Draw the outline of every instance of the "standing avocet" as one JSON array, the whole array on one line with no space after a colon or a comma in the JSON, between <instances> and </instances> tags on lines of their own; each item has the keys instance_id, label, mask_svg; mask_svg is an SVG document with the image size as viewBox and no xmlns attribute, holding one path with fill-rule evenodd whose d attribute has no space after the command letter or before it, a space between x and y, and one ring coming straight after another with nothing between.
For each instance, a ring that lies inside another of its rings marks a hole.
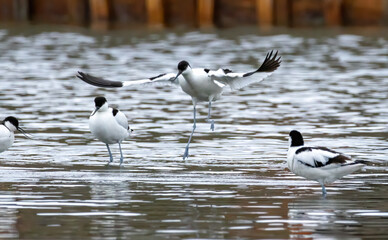
<instances>
[{"instance_id":1,"label":"standing avocet","mask_svg":"<svg viewBox=\"0 0 388 240\"><path fill-rule=\"evenodd\" d=\"M221 96L226 86L228 86L233 90L239 89L253 83L257 83L263 80L279 67L281 62L280 57L277 57L278 51L274 55L272 50L266 56L265 60L259 68L253 71L244 73L236 73L228 69L221 68L213 71L207 68L192 68L187 61L181 61L178 65L178 74L174 73L169 73L161 74L157 76L145 79L125 81L112 81L86 74L79 71L77 77L89 84L100 87L120 87L146 83L161 82L179 85L185 93L191 96L194 108L193 111L193 128L184 152L183 159L187 158L189 154L189 146L194 132L196 128L196 106L199 101L203 101L208 102L209 105L207 121L211 123L211 128L214 132L214 121L210 119L211 111L211 103L219 99ZM255 77L250 76L255 75Z\"/></svg>"},{"instance_id":2,"label":"standing avocet","mask_svg":"<svg viewBox=\"0 0 388 240\"><path fill-rule=\"evenodd\" d=\"M20 127L19 128L19 123L17 119L16 118L12 116L8 116L1 122L0 127L0 152L2 152L6 150L10 147L11 147L14 141L14 132L17 130L22 133L28 138L30 138L24 130Z\"/></svg>"},{"instance_id":3,"label":"standing avocet","mask_svg":"<svg viewBox=\"0 0 388 240\"><path fill-rule=\"evenodd\" d=\"M361 169L366 162L361 160L352 161L349 157L325 147L308 147L304 146L303 137L299 131L294 130L289 133L290 139L290 144L287 157L288 168L294 173L307 179L318 181L322 187L322 193L325 198L326 194L325 184L329 184L342 177Z\"/></svg>"},{"instance_id":4,"label":"standing avocet","mask_svg":"<svg viewBox=\"0 0 388 240\"><path fill-rule=\"evenodd\" d=\"M120 111L114 108L110 108L105 97L96 97L94 101L95 103L95 109L92 113L89 119L89 126L90 130L95 137L104 143L105 143L109 153L110 159L109 163L113 161L113 157L110 149L109 144L113 144L118 143L120 151L120 167L123 162L123 156L121 146L121 142L129 137L132 131L129 127L127 117Z\"/></svg>"}]
</instances>

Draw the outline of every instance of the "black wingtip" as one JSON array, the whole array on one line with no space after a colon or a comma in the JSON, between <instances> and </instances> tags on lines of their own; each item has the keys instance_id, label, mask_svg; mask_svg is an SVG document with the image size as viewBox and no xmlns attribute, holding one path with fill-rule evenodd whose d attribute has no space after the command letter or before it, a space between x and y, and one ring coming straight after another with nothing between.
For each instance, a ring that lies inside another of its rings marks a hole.
<instances>
[{"instance_id":1,"label":"black wingtip","mask_svg":"<svg viewBox=\"0 0 388 240\"><path fill-rule=\"evenodd\" d=\"M367 165L370 163L368 161L362 160L355 160L354 163L357 164L362 164Z\"/></svg>"},{"instance_id":2,"label":"black wingtip","mask_svg":"<svg viewBox=\"0 0 388 240\"><path fill-rule=\"evenodd\" d=\"M258 72L272 72L276 70L280 65L281 61L281 56L278 57L278 51L274 52L274 50L270 50L272 51L268 52L264 61L260 67L257 71Z\"/></svg>"},{"instance_id":3,"label":"black wingtip","mask_svg":"<svg viewBox=\"0 0 388 240\"><path fill-rule=\"evenodd\" d=\"M265 59L260 67L255 71L244 74L243 77L247 77L252 75L257 72L272 72L276 70L280 65L281 61L281 56L277 57L278 53L278 51L277 50L273 56L274 50L271 50L271 51L267 53Z\"/></svg>"},{"instance_id":4,"label":"black wingtip","mask_svg":"<svg viewBox=\"0 0 388 240\"><path fill-rule=\"evenodd\" d=\"M75 76L77 77L83 81L91 85L99 87L111 88L122 87L123 85L123 83L119 81L114 81L106 80L102 78L97 77L78 71L78 75Z\"/></svg>"},{"instance_id":5,"label":"black wingtip","mask_svg":"<svg viewBox=\"0 0 388 240\"><path fill-rule=\"evenodd\" d=\"M84 78L85 74L82 72L78 71L78 75L76 75L76 77L82 80L84 80Z\"/></svg>"}]
</instances>

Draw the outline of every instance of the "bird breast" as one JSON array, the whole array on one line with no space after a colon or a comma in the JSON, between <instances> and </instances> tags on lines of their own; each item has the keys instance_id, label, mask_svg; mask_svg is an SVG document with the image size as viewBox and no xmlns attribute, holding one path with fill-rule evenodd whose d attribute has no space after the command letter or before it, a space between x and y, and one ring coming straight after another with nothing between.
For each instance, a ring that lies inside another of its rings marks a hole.
<instances>
[{"instance_id":1,"label":"bird breast","mask_svg":"<svg viewBox=\"0 0 388 240\"><path fill-rule=\"evenodd\" d=\"M2 152L6 150L13 144L14 140L14 133L8 130L4 125L0 125L0 152Z\"/></svg>"},{"instance_id":2,"label":"bird breast","mask_svg":"<svg viewBox=\"0 0 388 240\"><path fill-rule=\"evenodd\" d=\"M294 161L295 153L297 149L296 147L290 147L287 154L287 160L288 168L292 171L294 171Z\"/></svg>"},{"instance_id":3,"label":"bird breast","mask_svg":"<svg viewBox=\"0 0 388 240\"><path fill-rule=\"evenodd\" d=\"M98 112L94 115L90 117L89 122L90 131L91 131L93 135L101 141L105 143L111 144L116 143L125 139L129 136L128 130L119 125L114 117L110 111L104 112Z\"/></svg>"},{"instance_id":4,"label":"bird breast","mask_svg":"<svg viewBox=\"0 0 388 240\"><path fill-rule=\"evenodd\" d=\"M184 77L179 79L179 83L183 91L189 95L201 101L207 101L211 98L218 98L222 93L223 89L219 86L207 75L205 71L202 73L197 71L193 69L191 73L182 74Z\"/></svg>"}]
</instances>

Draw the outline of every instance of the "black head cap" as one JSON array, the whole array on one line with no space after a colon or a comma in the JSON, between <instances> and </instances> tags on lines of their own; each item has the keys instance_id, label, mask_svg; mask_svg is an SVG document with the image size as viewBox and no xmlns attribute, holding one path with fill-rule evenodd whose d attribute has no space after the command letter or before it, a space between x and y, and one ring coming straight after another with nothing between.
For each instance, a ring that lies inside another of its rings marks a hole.
<instances>
[{"instance_id":1,"label":"black head cap","mask_svg":"<svg viewBox=\"0 0 388 240\"><path fill-rule=\"evenodd\" d=\"M94 101L95 102L95 106L97 107L101 107L103 104L107 102L106 98L104 97L96 97Z\"/></svg>"},{"instance_id":2,"label":"black head cap","mask_svg":"<svg viewBox=\"0 0 388 240\"><path fill-rule=\"evenodd\" d=\"M289 135L291 138L291 146L302 146L304 145L304 141L302 135L299 131L295 130L292 130L289 134Z\"/></svg>"},{"instance_id":3,"label":"black head cap","mask_svg":"<svg viewBox=\"0 0 388 240\"><path fill-rule=\"evenodd\" d=\"M19 124L18 120L14 117L13 116L9 116L5 118L3 122L3 123L7 121L11 123L11 124L15 126L16 130L17 128L18 130Z\"/></svg>"},{"instance_id":4,"label":"black head cap","mask_svg":"<svg viewBox=\"0 0 388 240\"><path fill-rule=\"evenodd\" d=\"M179 71L183 72L183 71L187 69L188 66L190 66L188 62L184 60L182 62L181 60L178 64L178 67L177 67Z\"/></svg>"}]
</instances>

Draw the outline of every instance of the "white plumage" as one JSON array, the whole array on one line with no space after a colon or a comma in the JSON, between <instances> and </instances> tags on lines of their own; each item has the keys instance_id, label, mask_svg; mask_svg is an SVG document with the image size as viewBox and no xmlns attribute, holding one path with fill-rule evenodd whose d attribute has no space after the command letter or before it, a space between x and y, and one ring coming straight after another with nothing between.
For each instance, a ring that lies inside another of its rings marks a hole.
<instances>
[{"instance_id":1,"label":"white plumage","mask_svg":"<svg viewBox=\"0 0 388 240\"><path fill-rule=\"evenodd\" d=\"M25 131L20 127L19 128L19 123L17 119L12 116L8 116L10 117L7 117L1 122L0 127L0 152L2 152L6 150L10 147L11 147L14 142L14 132L17 130L24 134L27 138L28 137Z\"/></svg>"},{"instance_id":2,"label":"white plumage","mask_svg":"<svg viewBox=\"0 0 388 240\"><path fill-rule=\"evenodd\" d=\"M216 71L209 71L208 76L212 78L215 83L221 87L229 86L232 90L237 90L242 88L250 84L255 83L259 83L272 74L272 72L257 72L255 76L255 77L244 76L244 75L248 73L234 73L232 72L225 74L225 69L219 69ZM280 60L279 63L280 65Z\"/></svg>"},{"instance_id":3,"label":"white plumage","mask_svg":"<svg viewBox=\"0 0 388 240\"><path fill-rule=\"evenodd\" d=\"M0 152L2 152L6 150L10 147L11 147L14 142L14 132L16 129L13 125L8 122L2 122L4 123L0 125Z\"/></svg>"},{"instance_id":4,"label":"white plumage","mask_svg":"<svg viewBox=\"0 0 388 240\"><path fill-rule=\"evenodd\" d=\"M161 74L151 78L126 81L111 81L80 72L77 77L89 84L100 87L119 87L150 83L165 83L173 85L179 85L184 92L192 97L193 107L193 128L182 159L188 158L189 145L195 129L196 127L196 106L198 102L203 101L208 102L209 105L207 121L211 123L211 130L214 131L214 121L210 119L211 111L211 103L220 98L227 85L233 90L239 89L253 83L261 82L280 66L280 57L277 57L278 51L274 55L272 50L267 55L261 66L257 69L253 71L244 73L236 73L228 69L221 68L217 70L212 70L204 68L192 68L187 61L181 61L178 65L178 74L172 73Z\"/></svg>"},{"instance_id":5,"label":"white plumage","mask_svg":"<svg viewBox=\"0 0 388 240\"><path fill-rule=\"evenodd\" d=\"M109 153L110 159L109 163L113 161L113 157L110 149L109 144L113 144L118 143L119 145L121 157L120 158L120 166L123 161L123 156L121 146L121 142L129 137L132 131L129 126L127 118L122 112L116 109L109 107L107 102L104 97L96 97L94 101L95 101L95 109L92 113L89 119L89 126L90 130L95 137L101 141L106 144Z\"/></svg>"},{"instance_id":6,"label":"white plumage","mask_svg":"<svg viewBox=\"0 0 388 240\"><path fill-rule=\"evenodd\" d=\"M317 181L321 184L323 196L326 196L325 184L329 184L342 177L361 169L364 165L365 161L352 161L351 158L340 153L324 147L308 147L304 146L303 138L300 132L294 130L289 133L290 139L290 145L287 157L288 168L294 173L307 179Z\"/></svg>"}]
</instances>

